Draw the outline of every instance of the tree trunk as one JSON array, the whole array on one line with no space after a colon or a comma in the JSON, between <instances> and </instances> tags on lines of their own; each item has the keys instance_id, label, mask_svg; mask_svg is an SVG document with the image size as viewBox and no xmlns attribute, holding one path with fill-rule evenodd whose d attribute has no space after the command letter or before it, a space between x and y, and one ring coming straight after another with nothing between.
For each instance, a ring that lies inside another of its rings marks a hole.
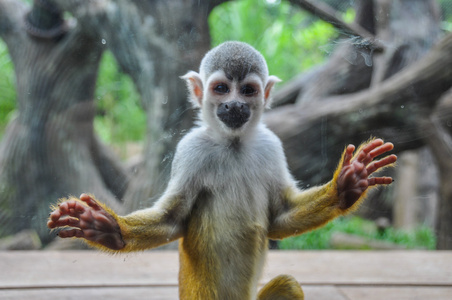
<instances>
[{"instance_id":1,"label":"tree trunk","mask_svg":"<svg viewBox=\"0 0 452 300\"><path fill-rule=\"evenodd\" d=\"M440 37L440 16L438 5L435 0L408 1L404 0L397 1L373 0L374 6L374 13L376 38L384 43L386 51L374 52L373 61L372 87L377 87L382 81L387 80L395 74L420 59ZM401 207L405 210L402 214L399 209L390 209L389 212L399 212L392 216L395 226L401 226L399 216L404 215L407 222L411 219L411 227L419 225L420 208L425 203L421 203L421 190L414 190L403 196L393 196L407 182L407 178L400 178L396 177L397 184L383 190L378 197L389 198L394 208ZM366 204L367 211L382 211L381 200L372 198ZM410 165L398 164L397 174L404 174L403 167ZM405 198L406 206L398 202ZM418 182L412 183L419 187L421 186ZM408 198L409 193L416 196ZM422 201L429 202L425 196Z\"/></svg>"},{"instance_id":2,"label":"tree trunk","mask_svg":"<svg viewBox=\"0 0 452 300\"><path fill-rule=\"evenodd\" d=\"M16 69L19 109L19 116L9 127L1 146L0 169L1 203L1 234L6 234L30 227L39 227L41 237L48 241L45 225L49 204L68 194L92 193L117 210L122 211L115 199L124 197L128 211L152 204L150 198L163 190L165 186L173 151L181 134L191 126L193 117L187 100L184 82L177 77L192 69L196 69L203 55L210 47L210 41L207 20L210 11L225 0L210 1L203 3L196 1L109 1L90 1L44 0L36 1L32 13L37 24L23 24L28 8L20 2L12 0L0 0L0 33L9 47ZM148 132L143 164L129 187L129 178L114 156L98 141L93 132L94 106L92 100L100 57L106 46L112 51L124 72L128 73L135 82L148 116ZM60 10L69 12L78 22L58 39L47 36L54 28L55 19L45 17L58 15L60 24L62 20ZM28 36L22 28L29 28ZM19 216L26 216L20 221Z\"/></svg>"},{"instance_id":3,"label":"tree trunk","mask_svg":"<svg viewBox=\"0 0 452 300\"><path fill-rule=\"evenodd\" d=\"M72 194L78 195L83 192L92 192L116 209L120 208L115 198L121 196L126 185L127 177L121 168L99 143L93 133L94 104L93 99L99 61L104 48L99 40L85 34L76 27L65 29L53 36L51 30L44 30L40 18L46 18L49 12L41 7L34 7L29 15L27 6L15 1L0 1L0 35L5 40L15 66L17 91L18 115L9 125L0 146L0 235L6 235L28 228L35 228L44 242L50 241L50 237L45 221L48 215L50 203L55 203L58 198ZM122 188L108 189L113 186ZM114 173L115 179L109 175ZM114 183L119 180L121 184ZM28 33L23 29L28 28Z\"/></svg>"},{"instance_id":4,"label":"tree trunk","mask_svg":"<svg viewBox=\"0 0 452 300\"><path fill-rule=\"evenodd\" d=\"M374 58L375 66L371 84L375 85L389 78L404 68L419 60L437 41L441 34L440 25L441 17L437 1L433 0L400 0L396 1L382 0L374 0L376 22L377 26L376 30L378 39L383 41L386 46L385 51L375 53Z\"/></svg>"},{"instance_id":5,"label":"tree trunk","mask_svg":"<svg viewBox=\"0 0 452 300\"><path fill-rule=\"evenodd\" d=\"M185 84L178 76L183 76L189 69L197 69L202 56L210 47L210 39L207 20L210 11L225 0L204 2L194 1L154 1L150 2L138 1L129 2L121 1L113 1L110 7L99 5L99 1L82 2L78 1L54 0L60 7L74 15L79 22L102 37L124 71L132 77L142 98L147 114L147 133L143 164L135 175L124 198L127 212L150 206L164 189L169 175L172 154L178 141L187 128L191 128L193 116L187 100Z\"/></svg>"},{"instance_id":6,"label":"tree trunk","mask_svg":"<svg viewBox=\"0 0 452 300\"><path fill-rule=\"evenodd\" d=\"M452 139L451 135L452 127L452 88L442 99L440 103L430 119L424 123L427 132L425 138L433 153L440 173L440 199L437 212L438 218L436 226L437 240L437 249L452 249L452 186L449 181L452 177Z\"/></svg>"}]
</instances>

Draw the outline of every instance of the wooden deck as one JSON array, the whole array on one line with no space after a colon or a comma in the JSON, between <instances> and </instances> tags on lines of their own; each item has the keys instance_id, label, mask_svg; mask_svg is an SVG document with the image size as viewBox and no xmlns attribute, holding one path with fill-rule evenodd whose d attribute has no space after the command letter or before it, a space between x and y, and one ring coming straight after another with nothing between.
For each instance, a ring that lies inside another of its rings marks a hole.
<instances>
[{"instance_id":1,"label":"wooden deck","mask_svg":"<svg viewBox=\"0 0 452 300\"><path fill-rule=\"evenodd\" d=\"M178 264L177 251L158 251L114 256L93 251L65 251L59 252L31 251L29 252L0 252L0 299L33 299L37 300L46 299L174 299L178 298L177 282ZM268 256L262 283L279 274L292 274L302 284L307 300L354 300L427 299L452 300L452 251L271 251Z\"/></svg>"}]
</instances>

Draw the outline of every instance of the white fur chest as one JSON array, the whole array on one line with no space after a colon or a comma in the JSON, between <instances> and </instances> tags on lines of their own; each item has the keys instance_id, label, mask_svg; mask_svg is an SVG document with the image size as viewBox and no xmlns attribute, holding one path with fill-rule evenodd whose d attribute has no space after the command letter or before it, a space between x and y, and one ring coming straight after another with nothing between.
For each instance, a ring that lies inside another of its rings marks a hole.
<instances>
[{"instance_id":1,"label":"white fur chest","mask_svg":"<svg viewBox=\"0 0 452 300\"><path fill-rule=\"evenodd\" d=\"M280 166L277 162L281 162L280 156L284 156L279 141L271 132L264 128L245 141L215 141L204 128L196 128L181 141L173 163L173 179L185 184L184 190L203 191L203 201L195 200L196 205L205 205L209 206L210 213L217 218L233 221L234 218L247 217L250 222L258 224L265 229L268 224L269 199L277 193L284 175L284 166ZM200 195L191 195L196 199Z\"/></svg>"}]
</instances>

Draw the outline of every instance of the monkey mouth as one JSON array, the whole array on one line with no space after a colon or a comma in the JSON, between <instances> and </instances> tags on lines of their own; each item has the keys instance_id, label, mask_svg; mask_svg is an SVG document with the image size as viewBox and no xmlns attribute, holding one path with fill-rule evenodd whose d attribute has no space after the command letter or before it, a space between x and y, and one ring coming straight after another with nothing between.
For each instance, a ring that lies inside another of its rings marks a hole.
<instances>
[{"instance_id":1,"label":"monkey mouth","mask_svg":"<svg viewBox=\"0 0 452 300\"><path fill-rule=\"evenodd\" d=\"M228 102L220 104L217 110L217 115L220 120L229 128L233 129L237 129L241 127L249 120L251 112L248 104L236 101L231 101L233 102Z\"/></svg>"}]
</instances>

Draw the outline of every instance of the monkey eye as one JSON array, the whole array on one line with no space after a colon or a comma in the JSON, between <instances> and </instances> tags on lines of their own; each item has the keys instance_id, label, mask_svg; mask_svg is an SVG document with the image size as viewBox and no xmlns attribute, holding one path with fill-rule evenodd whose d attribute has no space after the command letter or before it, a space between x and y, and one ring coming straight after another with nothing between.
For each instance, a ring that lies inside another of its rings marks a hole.
<instances>
[{"instance_id":1,"label":"monkey eye","mask_svg":"<svg viewBox=\"0 0 452 300\"><path fill-rule=\"evenodd\" d=\"M222 83L217 85L214 88L214 92L216 92L218 94L226 94L230 92L229 87L225 84Z\"/></svg>"},{"instance_id":2,"label":"monkey eye","mask_svg":"<svg viewBox=\"0 0 452 300\"><path fill-rule=\"evenodd\" d=\"M246 96L252 96L256 94L257 92L257 90L255 88L250 85L246 85L241 88L241 93Z\"/></svg>"}]
</instances>

